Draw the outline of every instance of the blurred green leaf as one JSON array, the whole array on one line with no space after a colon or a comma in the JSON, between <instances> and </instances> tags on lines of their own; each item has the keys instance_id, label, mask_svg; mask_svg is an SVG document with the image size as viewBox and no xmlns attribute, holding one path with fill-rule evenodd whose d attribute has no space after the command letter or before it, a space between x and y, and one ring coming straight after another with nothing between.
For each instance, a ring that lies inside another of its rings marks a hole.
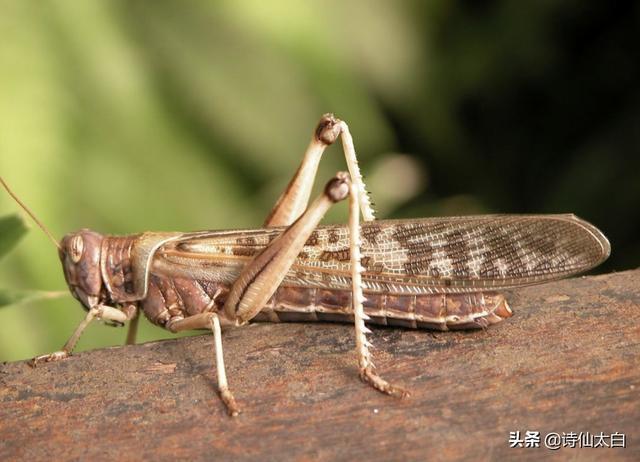
<instances>
[{"instance_id":1,"label":"blurred green leaf","mask_svg":"<svg viewBox=\"0 0 640 462\"><path fill-rule=\"evenodd\" d=\"M147 230L164 231L258 227L296 169L320 114L331 111L349 123L361 164L381 218L507 212L536 213L573 212L602 227L618 250L600 271L636 267L640 257L640 130L640 54L636 52L638 2L395 2L373 0L297 2L287 0L226 2L122 1L64 2L2 1L0 60L0 171L54 235L86 226L107 234L133 234ZM79 321L81 310L68 300L42 302L41 306L0 309L0 360L16 360L59 347ZM0 285L11 289L11 300L33 300L17 296L14 290L58 290L66 285L55 250L43 235L22 241L0 263ZM319 166L315 190L345 165L338 145L330 148ZM82 339L77 351L118 343L122 334L118 329L97 329ZM149 342L172 334L142 322L139 338ZM0 194L0 215L16 211L16 204L5 194ZM346 221L345 206L335 208L325 222ZM0 232L1 256L16 244Z\"/></svg>"},{"instance_id":2,"label":"blurred green leaf","mask_svg":"<svg viewBox=\"0 0 640 462\"><path fill-rule=\"evenodd\" d=\"M17 214L0 217L0 258L7 254L19 241L24 236L29 229L23 219Z\"/></svg>"},{"instance_id":3,"label":"blurred green leaf","mask_svg":"<svg viewBox=\"0 0 640 462\"><path fill-rule=\"evenodd\" d=\"M20 240L25 235L29 229L21 216L14 214L0 217L0 258L7 254ZM59 291L43 291L21 290L0 289L0 307L18 304L36 300L56 298L69 294L67 292Z\"/></svg>"},{"instance_id":4,"label":"blurred green leaf","mask_svg":"<svg viewBox=\"0 0 640 462\"><path fill-rule=\"evenodd\" d=\"M0 307L19 304L38 300L58 298L64 296L69 295L69 293L65 291L47 291L25 290L18 290L0 289Z\"/></svg>"}]
</instances>

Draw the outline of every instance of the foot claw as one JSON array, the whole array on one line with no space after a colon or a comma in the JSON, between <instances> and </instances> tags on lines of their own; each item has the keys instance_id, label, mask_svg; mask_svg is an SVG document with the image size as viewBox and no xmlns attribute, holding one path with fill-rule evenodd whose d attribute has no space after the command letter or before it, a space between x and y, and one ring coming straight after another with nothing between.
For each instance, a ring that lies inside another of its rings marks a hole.
<instances>
[{"instance_id":1,"label":"foot claw","mask_svg":"<svg viewBox=\"0 0 640 462\"><path fill-rule=\"evenodd\" d=\"M360 371L360 376L362 380L370 385L377 390L388 395L404 398L410 396L409 392L403 388L391 384L383 379L375 373L371 367L366 367Z\"/></svg>"},{"instance_id":2,"label":"foot claw","mask_svg":"<svg viewBox=\"0 0 640 462\"><path fill-rule=\"evenodd\" d=\"M231 393L228 389L224 390L220 390L220 394L221 398L225 405L228 413L230 417L235 417L239 415L240 411L236 403L235 399Z\"/></svg>"},{"instance_id":3,"label":"foot claw","mask_svg":"<svg viewBox=\"0 0 640 462\"><path fill-rule=\"evenodd\" d=\"M63 350L61 351L57 351L49 354L38 356L32 359L29 363L30 366L35 368L38 364L43 363L57 361L65 359L71 355L67 352Z\"/></svg>"}]
</instances>

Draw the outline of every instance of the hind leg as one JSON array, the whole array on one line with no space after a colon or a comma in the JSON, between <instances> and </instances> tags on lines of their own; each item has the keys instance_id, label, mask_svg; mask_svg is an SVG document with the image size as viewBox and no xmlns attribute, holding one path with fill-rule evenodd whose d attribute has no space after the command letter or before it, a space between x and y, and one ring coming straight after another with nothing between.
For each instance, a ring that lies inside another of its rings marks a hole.
<instances>
[{"instance_id":1,"label":"hind leg","mask_svg":"<svg viewBox=\"0 0 640 462\"><path fill-rule=\"evenodd\" d=\"M265 227L289 226L306 210L321 158L325 149L336 141L340 135L344 152L351 179L356 187L365 221L370 221L374 219L374 215L365 186L360 172L352 139L347 124L331 114L324 114L320 120L314 132L310 143L298 169L271 211L264 223Z\"/></svg>"}]
</instances>

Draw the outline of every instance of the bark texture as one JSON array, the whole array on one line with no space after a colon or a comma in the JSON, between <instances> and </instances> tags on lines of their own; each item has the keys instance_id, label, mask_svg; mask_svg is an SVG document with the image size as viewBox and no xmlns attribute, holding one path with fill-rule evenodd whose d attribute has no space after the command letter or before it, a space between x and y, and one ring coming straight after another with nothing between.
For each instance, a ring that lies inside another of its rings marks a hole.
<instances>
[{"instance_id":1,"label":"bark texture","mask_svg":"<svg viewBox=\"0 0 640 462\"><path fill-rule=\"evenodd\" d=\"M243 412L235 419L229 418L215 391L213 338L209 335L80 353L64 361L31 368L24 361L0 365L0 460L172 460L176 458L250 460L419 460L538 459L555 454L565 459L640 460L640 270L594 277L578 278L506 293L515 316L484 331L432 332L377 327L371 336L378 372L386 379L411 391L411 397L401 400L381 395L358 380L352 326L336 324L258 324L222 334L230 386ZM509 448L509 431L542 432L626 433L627 449L581 449Z\"/></svg>"}]
</instances>

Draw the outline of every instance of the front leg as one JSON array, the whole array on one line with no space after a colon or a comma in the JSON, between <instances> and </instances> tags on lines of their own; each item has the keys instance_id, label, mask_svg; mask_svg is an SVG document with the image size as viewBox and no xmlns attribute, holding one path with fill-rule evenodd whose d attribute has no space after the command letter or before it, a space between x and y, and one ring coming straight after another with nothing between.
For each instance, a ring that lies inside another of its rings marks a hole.
<instances>
[{"instance_id":1,"label":"front leg","mask_svg":"<svg viewBox=\"0 0 640 462\"><path fill-rule=\"evenodd\" d=\"M129 310L129 315L118 309L104 305L96 305L89 309L89 310L84 318L75 330L73 334L65 344L61 350L48 354L39 356L32 359L30 365L34 367L41 363L61 360L70 356L80 337L92 320L97 319L119 323L123 323L127 321L132 317L137 316L137 310Z\"/></svg>"}]
</instances>

